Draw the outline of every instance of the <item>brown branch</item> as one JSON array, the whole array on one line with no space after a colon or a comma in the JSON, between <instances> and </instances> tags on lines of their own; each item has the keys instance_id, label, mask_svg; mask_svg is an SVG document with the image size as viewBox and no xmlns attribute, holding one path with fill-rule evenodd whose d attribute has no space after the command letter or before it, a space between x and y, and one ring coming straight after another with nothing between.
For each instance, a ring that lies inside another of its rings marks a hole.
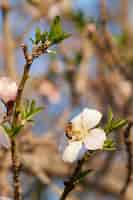
<instances>
[{"instance_id":1,"label":"brown branch","mask_svg":"<svg viewBox=\"0 0 133 200\"><path fill-rule=\"evenodd\" d=\"M19 177L20 165L19 159L18 157L16 143L15 139L11 139L11 147L12 163L13 178L14 188L14 200L21 200L21 190Z\"/></svg>"},{"instance_id":2,"label":"brown branch","mask_svg":"<svg viewBox=\"0 0 133 200\"><path fill-rule=\"evenodd\" d=\"M19 117L20 108L22 95L27 78L28 79L30 67L32 63L32 60L30 60L28 55L27 48L24 44L22 47L23 48L23 52L25 57L26 63L24 67L24 72L20 83L19 86L15 103L16 103L15 108L13 119L12 126L13 127L18 123ZM21 200L21 195L20 180L19 176L20 170L20 163L17 149L16 138L12 137L11 138L11 149L12 163L13 173L14 191L14 199L17 200Z\"/></svg>"},{"instance_id":3,"label":"brown branch","mask_svg":"<svg viewBox=\"0 0 133 200\"><path fill-rule=\"evenodd\" d=\"M120 74L126 78L126 79L132 81L133 83L133 78L132 74L129 69L130 66L128 65L123 61L120 60L122 60L120 55L119 54L118 50L114 43L113 43L111 34L104 28L103 36L101 37L99 33L95 30L91 31L88 25L88 40L89 38L92 42L96 50L98 55L101 59L102 60L109 66L111 70L115 70L114 69L120 72ZM117 69L116 67L117 65Z\"/></svg>"},{"instance_id":4,"label":"brown branch","mask_svg":"<svg viewBox=\"0 0 133 200\"><path fill-rule=\"evenodd\" d=\"M75 178L80 172L85 161L85 158L81 159L83 160L78 161L77 165L72 175L69 180L70 181L64 182L65 186L64 190L60 198L60 200L65 200L69 193L73 190L75 186L74 182Z\"/></svg>"},{"instance_id":5,"label":"brown branch","mask_svg":"<svg viewBox=\"0 0 133 200\"><path fill-rule=\"evenodd\" d=\"M124 138L126 150L127 156L127 171L126 178L123 188L122 187L120 194L121 192L122 197L124 196L127 190L131 180L132 172L132 167L133 169L132 162L132 144L129 138L130 136L130 132L133 125L133 122L129 122L128 126L127 127L124 132Z\"/></svg>"},{"instance_id":6,"label":"brown branch","mask_svg":"<svg viewBox=\"0 0 133 200\"><path fill-rule=\"evenodd\" d=\"M23 75L19 85L17 94L15 102L15 109L13 117L12 126L13 127L17 124L19 123L19 116L21 103L23 91L27 80L29 78L29 74L30 68L33 62L33 60L39 56L46 51L50 44L51 43L47 42L42 46L38 46L33 50L31 55L29 55L27 46L26 45L22 45L22 48L26 63L25 63ZM20 165L18 153L17 149L16 138L12 137L11 138L11 149L12 159L13 171L14 189L14 199L17 200L21 200L20 183L19 177L20 169Z\"/></svg>"}]
</instances>

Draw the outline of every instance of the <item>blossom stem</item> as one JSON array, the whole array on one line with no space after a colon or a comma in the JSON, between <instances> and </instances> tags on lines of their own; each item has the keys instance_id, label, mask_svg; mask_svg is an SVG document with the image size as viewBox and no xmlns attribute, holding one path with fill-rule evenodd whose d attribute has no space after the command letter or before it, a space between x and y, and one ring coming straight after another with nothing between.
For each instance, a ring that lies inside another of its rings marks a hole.
<instances>
[{"instance_id":1,"label":"blossom stem","mask_svg":"<svg viewBox=\"0 0 133 200\"><path fill-rule=\"evenodd\" d=\"M80 160L79 160L75 169L72 175L68 181L64 183L65 185L64 191L63 192L60 198L60 200L65 200L69 193L75 188L76 184L74 183L75 181L75 177L77 177L81 171L83 165L86 160L86 156L85 156Z\"/></svg>"},{"instance_id":2,"label":"blossom stem","mask_svg":"<svg viewBox=\"0 0 133 200\"><path fill-rule=\"evenodd\" d=\"M18 157L17 149L16 145L16 141L13 137L11 140L11 150L12 162L13 178L13 182L14 188L13 186L14 190L14 200L21 200L21 193L20 180L19 176L20 168L20 163Z\"/></svg>"},{"instance_id":3,"label":"blossom stem","mask_svg":"<svg viewBox=\"0 0 133 200\"><path fill-rule=\"evenodd\" d=\"M35 58L39 57L38 56L34 56L33 53L33 51L31 55L29 55L27 46L26 45L22 45L22 48L26 63L25 62L24 71L22 77L22 78L19 85L15 102L15 110L13 115L12 126L12 127L17 126L15 125L19 123L19 117L21 102L23 92L26 82L29 77L29 72L32 64ZM13 173L14 191L14 200L20 200L22 199L21 194L20 177L19 179L20 173L20 162L19 160L17 147L16 143L16 139L15 137L11 137L11 145L12 163ZM50 45L50 42L49 44L45 44L42 52L41 53L41 54L45 52ZM38 51L38 48L35 50Z\"/></svg>"},{"instance_id":4,"label":"blossom stem","mask_svg":"<svg viewBox=\"0 0 133 200\"><path fill-rule=\"evenodd\" d=\"M22 199L21 196L20 177L19 179L20 173L20 163L18 155L16 140L16 138L12 137L11 138L11 146L12 162L13 177L14 187L14 200L20 200ZM24 67L24 72L20 83L19 86L17 94L15 104L16 102L16 105L13 118L12 125L13 126L17 124L19 119L20 106L21 104L22 95L27 78L28 79L30 67L32 63L33 62L28 62L28 60L26 60L26 63ZM25 50L26 46L23 46L24 50Z\"/></svg>"}]
</instances>

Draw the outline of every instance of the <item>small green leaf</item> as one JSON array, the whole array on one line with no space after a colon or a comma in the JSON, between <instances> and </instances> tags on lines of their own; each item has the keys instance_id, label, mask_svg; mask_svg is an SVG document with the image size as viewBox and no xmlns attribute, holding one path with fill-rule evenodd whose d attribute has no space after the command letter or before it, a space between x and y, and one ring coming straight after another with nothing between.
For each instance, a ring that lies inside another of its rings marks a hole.
<instances>
[{"instance_id":1,"label":"small green leaf","mask_svg":"<svg viewBox=\"0 0 133 200\"><path fill-rule=\"evenodd\" d=\"M65 39L71 36L69 35L71 34L64 32L63 32L61 23L60 18L59 16L56 16L53 21L51 25L50 30L48 34L48 40L51 41L52 44L56 44Z\"/></svg>"},{"instance_id":2,"label":"small green leaf","mask_svg":"<svg viewBox=\"0 0 133 200\"><path fill-rule=\"evenodd\" d=\"M12 128L12 135L13 137L17 135L18 133L19 135L19 133L23 127L23 125L21 124L19 125L18 125Z\"/></svg>"},{"instance_id":3,"label":"small green leaf","mask_svg":"<svg viewBox=\"0 0 133 200\"><path fill-rule=\"evenodd\" d=\"M31 120L33 117L44 109L43 107L39 107L35 108L32 112L27 115L26 120L27 121Z\"/></svg>"},{"instance_id":4,"label":"small green leaf","mask_svg":"<svg viewBox=\"0 0 133 200\"><path fill-rule=\"evenodd\" d=\"M103 150L110 151L116 150L116 145L112 139L107 139L104 143Z\"/></svg>"},{"instance_id":5,"label":"small green leaf","mask_svg":"<svg viewBox=\"0 0 133 200\"><path fill-rule=\"evenodd\" d=\"M52 40L58 36L62 35L62 28L60 20L60 17L58 16L56 16L53 21L51 25L49 34L48 35L48 39L51 40Z\"/></svg>"},{"instance_id":6,"label":"small green leaf","mask_svg":"<svg viewBox=\"0 0 133 200\"><path fill-rule=\"evenodd\" d=\"M38 44L41 40L41 32L40 28L36 28L35 35L35 43Z\"/></svg>"},{"instance_id":7,"label":"small green leaf","mask_svg":"<svg viewBox=\"0 0 133 200\"><path fill-rule=\"evenodd\" d=\"M46 42L48 34L48 32L43 32L41 35L41 42L44 43Z\"/></svg>"},{"instance_id":8,"label":"small green leaf","mask_svg":"<svg viewBox=\"0 0 133 200\"><path fill-rule=\"evenodd\" d=\"M109 108L108 115L108 123L111 123L114 117L113 113L111 108Z\"/></svg>"},{"instance_id":9,"label":"small green leaf","mask_svg":"<svg viewBox=\"0 0 133 200\"><path fill-rule=\"evenodd\" d=\"M121 119L123 120L120 119L115 121L112 123L112 125L113 129L117 129L121 128L127 124L129 122L127 120Z\"/></svg>"},{"instance_id":10,"label":"small green leaf","mask_svg":"<svg viewBox=\"0 0 133 200\"><path fill-rule=\"evenodd\" d=\"M12 131L12 130L9 124L2 124L2 126L5 132L9 135L11 135Z\"/></svg>"},{"instance_id":11,"label":"small green leaf","mask_svg":"<svg viewBox=\"0 0 133 200\"><path fill-rule=\"evenodd\" d=\"M30 102L29 100L25 100L27 101L25 102L21 112L21 119L24 124L26 123L24 122L34 122L34 120L32 118L38 113L40 112L45 108L41 107L37 107L36 104L35 100L33 100Z\"/></svg>"},{"instance_id":12,"label":"small green leaf","mask_svg":"<svg viewBox=\"0 0 133 200\"><path fill-rule=\"evenodd\" d=\"M104 130L106 133L107 134L111 133L113 130L116 130L123 127L123 126L127 124L127 120L123 119L114 119L113 113L111 109L109 109L108 118L106 126L105 124Z\"/></svg>"},{"instance_id":13,"label":"small green leaf","mask_svg":"<svg viewBox=\"0 0 133 200\"><path fill-rule=\"evenodd\" d=\"M23 126L24 125L19 125L12 127L11 124L2 124L2 126L7 134L12 137L18 134L22 128Z\"/></svg>"},{"instance_id":14,"label":"small green leaf","mask_svg":"<svg viewBox=\"0 0 133 200\"><path fill-rule=\"evenodd\" d=\"M36 104L35 100L32 100L30 105L29 108L30 110L29 111L30 113L34 112L35 106L36 108Z\"/></svg>"}]
</instances>

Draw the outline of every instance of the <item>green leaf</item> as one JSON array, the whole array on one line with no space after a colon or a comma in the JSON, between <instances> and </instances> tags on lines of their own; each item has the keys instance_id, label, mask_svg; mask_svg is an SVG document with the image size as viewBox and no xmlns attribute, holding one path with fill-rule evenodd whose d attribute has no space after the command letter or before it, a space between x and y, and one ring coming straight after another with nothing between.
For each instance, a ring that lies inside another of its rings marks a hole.
<instances>
[{"instance_id":1,"label":"green leaf","mask_svg":"<svg viewBox=\"0 0 133 200\"><path fill-rule=\"evenodd\" d=\"M116 149L116 145L112 139L107 139L104 143L103 150L111 151Z\"/></svg>"},{"instance_id":2,"label":"green leaf","mask_svg":"<svg viewBox=\"0 0 133 200\"><path fill-rule=\"evenodd\" d=\"M104 129L106 133L107 134L111 132L112 130L112 126L113 118L114 116L111 108L109 108L108 112L108 116L107 123Z\"/></svg>"},{"instance_id":3,"label":"green leaf","mask_svg":"<svg viewBox=\"0 0 133 200\"><path fill-rule=\"evenodd\" d=\"M32 120L33 117L44 109L43 107L37 107L36 104L35 100L33 100L30 102L29 100L25 100L27 101L25 102L21 112L21 119L23 122L24 124L27 120L27 122L34 122L33 118Z\"/></svg>"},{"instance_id":4,"label":"green leaf","mask_svg":"<svg viewBox=\"0 0 133 200\"><path fill-rule=\"evenodd\" d=\"M19 125L18 125L12 128L12 135L13 137L17 135L18 133L19 135L19 133L23 127L23 125L21 124Z\"/></svg>"},{"instance_id":5,"label":"green leaf","mask_svg":"<svg viewBox=\"0 0 133 200\"><path fill-rule=\"evenodd\" d=\"M41 35L41 42L44 43L45 43L46 39L47 41L48 32L46 31L47 32L43 32Z\"/></svg>"},{"instance_id":6,"label":"green leaf","mask_svg":"<svg viewBox=\"0 0 133 200\"><path fill-rule=\"evenodd\" d=\"M37 45L41 43L43 44L47 41L51 42L50 43L50 45L56 44L65 39L69 37L70 37L71 34L67 33L62 30L62 26L61 24L60 17L58 16L56 16L53 21L50 28L50 30L48 33L47 31L41 32L40 28L36 28L35 34L35 38L34 41L31 37L30 41L31 39L32 43Z\"/></svg>"},{"instance_id":7,"label":"green leaf","mask_svg":"<svg viewBox=\"0 0 133 200\"><path fill-rule=\"evenodd\" d=\"M108 115L108 123L111 123L114 117L113 113L111 108L109 108Z\"/></svg>"},{"instance_id":8,"label":"green leaf","mask_svg":"<svg viewBox=\"0 0 133 200\"><path fill-rule=\"evenodd\" d=\"M129 122L127 120L121 119L123 120L119 119L117 120L112 123L112 125L113 129L117 129L121 128L127 124Z\"/></svg>"},{"instance_id":9,"label":"green leaf","mask_svg":"<svg viewBox=\"0 0 133 200\"><path fill-rule=\"evenodd\" d=\"M59 16L56 16L53 21L51 25L50 30L48 34L48 40L51 41L52 44L56 44L65 39L71 36L69 35L71 34L64 32L63 32L61 23L60 18Z\"/></svg>"},{"instance_id":10,"label":"green leaf","mask_svg":"<svg viewBox=\"0 0 133 200\"><path fill-rule=\"evenodd\" d=\"M30 119L30 122L33 117L44 109L43 107L38 107L36 108L32 111L32 112L27 115L26 121L29 121Z\"/></svg>"},{"instance_id":11,"label":"green leaf","mask_svg":"<svg viewBox=\"0 0 133 200\"><path fill-rule=\"evenodd\" d=\"M11 135L12 131L12 130L9 124L4 124L0 125L2 126L5 132L9 135Z\"/></svg>"},{"instance_id":12,"label":"green leaf","mask_svg":"<svg viewBox=\"0 0 133 200\"><path fill-rule=\"evenodd\" d=\"M108 116L107 124L105 125L104 130L106 133L107 134L111 133L113 130L116 130L121 128L126 125L128 121L124 119L114 119L113 113L111 109L109 109Z\"/></svg>"},{"instance_id":13,"label":"green leaf","mask_svg":"<svg viewBox=\"0 0 133 200\"><path fill-rule=\"evenodd\" d=\"M38 44L41 40L41 32L40 28L36 28L35 35L35 44Z\"/></svg>"},{"instance_id":14,"label":"green leaf","mask_svg":"<svg viewBox=\"0 0 133 200\"><path fill-rule=\"evenodd\" d=\"M36 108L36 104L35 100L32 100L30 106L29 107L29 111L30 113L34 112L35 106Z\"/></svg>"},{"instance_id":15,"label":"green leaf","mask_svg":"<svg viewBox=\"0 0 133 200\"><path fill-rule=\"evenodd\" d=\"M60 17L58 16L56 16L53 21L51 25L49 35L48 33L48 38L49 40L53 40L53 38L57 38L55 37L62 35L62 28L60 20Z\"/></svg>"},{"instance_id":16,"label":"green leaf","mask_svg":"<svg viewBox=\"0 0 133 200\"><path fill-rule=\"evenodd\" d=\"M8 135L12 137L18 134L22 128L24 126L22 125L17 125L13 127L12 128L11 124L2 124L2 126L5 131Z\"/></svg>"}]
</instances>

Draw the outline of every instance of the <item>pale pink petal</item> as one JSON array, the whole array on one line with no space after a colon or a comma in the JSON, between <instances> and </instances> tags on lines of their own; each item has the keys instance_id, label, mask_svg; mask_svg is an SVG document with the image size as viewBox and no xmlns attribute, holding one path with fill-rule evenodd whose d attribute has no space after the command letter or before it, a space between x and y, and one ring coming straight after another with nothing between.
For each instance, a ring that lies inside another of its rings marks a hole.
<instances>
[{"instance_id":1,"label":"pale pink petal","mask_svg":"<svg viewBox=\"0 0 133 200\"><path fill-rule=\"evenodd\" d=\"M89 150L93 150L102 149L105 141L106 139L106 134L103 129L97 128L94 129L90 131L89 130L88 137L87 135L84 141L84 144L87 149Z\"/></svg>"},{"instance_id":2,"label":"pale pink petal","mask_svg":"<svg viewBox=\"0 0 133 200\"><path fill-rule=\"evenodd\" d=\"M82 154L81 156L80 152L82 152L82 148L83 146L82 142L78 141L74 141L76 142L70 142L66 147L63 153L62 159L66 162L70 162L71 163L76 161L82 157L84 155Z\"/></svg>"},{"instance_id":3,"label":"pale pink petal","mask_svg":"<svg viewBox=\"0 0 133 200\"><path fill-rule=\"evenodd\" d=\"M18 87L15 81L14 81L8 77L1 77L0 80L0 99L1 99L6 103L9 101L14 100L16 97Z\"/></svg>"},{"instance_id":4,"label":"pale pink petal","mask_svg":"<svg viewBox=\"0 0 133 200\"><path fill-rule=\"evenodd\" d=\"M102 117L102 114L98 111L94 109L91 109L85 108L81 114L82 114L82 122L84 129L87 129L88 130L95 127L97 125L98 125Z\"/></svg>"},{"instance_id":5,"label":"pale pink petal","mask_svg":"<svg viewBox=\"0 0 133 200\"><path fill-rule=\"evenodd\" d=\"M7 134L2 132L0 132L0 146L8 149L9 147L10 149L10 140Z\"/></svg>"}]
</instances>

